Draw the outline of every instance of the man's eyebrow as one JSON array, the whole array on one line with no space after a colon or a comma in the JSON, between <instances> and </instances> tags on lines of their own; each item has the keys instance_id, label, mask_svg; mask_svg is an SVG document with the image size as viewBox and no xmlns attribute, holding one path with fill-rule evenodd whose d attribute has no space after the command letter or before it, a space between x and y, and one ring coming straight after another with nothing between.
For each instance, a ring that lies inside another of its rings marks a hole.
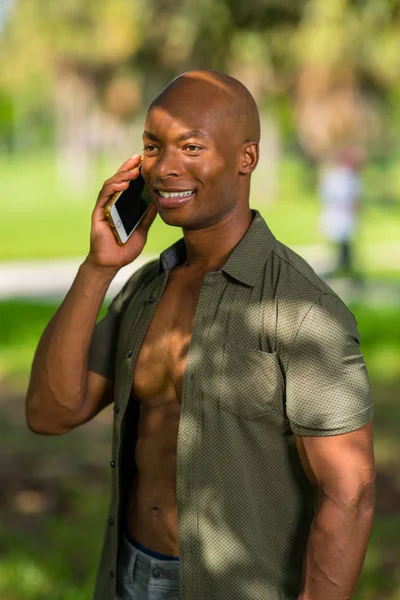
<instances>
[{"instance_id":1,"label":"man's eyebrow","mask_svg":"<svg viewBox=\"0 0 400 600\"><path fill-rule=\"evenodd\" d=\"M144 130L143 133L143 137L146 137L154 141L160 141L156 135L148 131Z\"/></svg>"},{"instance_id":2,"label":"man's eyebrow","mask_svg":"<svg viewBox=\"0 0 400 600\"><path fill-rule=\"evenodd\" d=\"M178 136L176 141L180 142L192 138L197 137L208 138L207 134L204 132L200 130L190 130ZM153 141L155 141L159 142L160 141L158 137L154 134L148 131L144 130L143 135L143 137L145 137Z\"/></svg>"},{"instance_id":3,"label":"man's eyebrow","mask_svg":"<svg viewBox=\"0 0 400 600\"><path fill-rule=\"evenodd\" d=\"M177 137L177 141L184 141L191 138L196 137L208 138L207 134L200 130L193 130L186 132Z\"/></svg>"}]
</instances>

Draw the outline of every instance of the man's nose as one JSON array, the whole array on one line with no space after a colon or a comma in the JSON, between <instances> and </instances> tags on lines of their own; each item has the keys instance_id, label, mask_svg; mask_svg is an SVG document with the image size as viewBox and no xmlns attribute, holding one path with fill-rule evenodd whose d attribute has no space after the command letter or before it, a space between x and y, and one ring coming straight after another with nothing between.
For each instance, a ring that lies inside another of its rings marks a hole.
<instances>
[{"instance_id":1,"label":"man's nose","mask_svg":"<svg viewBox=\"0 0 400 600\"><path fill-rule=\"evenodd\" d=\"M177 153L172 150L168 150L164 149L158 157L156 162L153 167L153 174L156 178L165 179L169 177L179 177L183 172L183 168L182 161Z\"/></svg>"}]
</instances>

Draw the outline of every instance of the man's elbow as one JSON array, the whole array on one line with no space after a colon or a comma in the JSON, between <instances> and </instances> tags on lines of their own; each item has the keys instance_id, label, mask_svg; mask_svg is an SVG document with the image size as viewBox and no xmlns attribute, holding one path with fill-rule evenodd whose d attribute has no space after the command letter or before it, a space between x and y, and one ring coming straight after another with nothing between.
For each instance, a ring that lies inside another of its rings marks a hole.
<instances>
[{"instance_id":1,"label":"man's elbow","mask_svg":"<svg viewBox=\"0 0 400 600\"><path fill-rule=\"evenodd\" d=\"M45 411L36 409L33 403L29 402L29 398L27 397L25 409L25 416L28 429L35 434L44 435L62 435L73 429L76 425L71 423L67 423L65 420L54 414L47 414Z\"/></svg>"},{"instance_id":2,"label":"man's elbow","mask_svg":"<svg viewBox=\"0 0 400 600\"><path fill-rule=\"evenodd\" d=\"M51 422L45 419L41 418L37 418L26 415L26 421L28 429L33 433L40 435L62 435L69 432L74 427L69 427L64 424Z\"/></svg>"},{"instance_id":3,"label":"man's elbow","mask_svg":"<svg viewBox=\"0 0 400 600\"><path fill-rule=\"evenodd\" d=\"M56 425L58 426L50 425L44 421L27 418L26 420L28 429L33 433L40 435L61 435L69 432L71 428L63 427L58 424Z\"/></svg>"},{"instance_id":4,"label":"man's elbow","mask_svg":"<svg viewBox=\"0 0 400 600\"><path fill-rule=\"evenodd\" d=\"M359 482L357 486L350 485L339 487L333 490L320 490L322 502L326 499L334 504L341 513L347 513L358 520L368 522L373 520L375 509L375 481L373 476L364 482Z\"/></svg>"},{"instance_id":5,"label":"man's elbow","mask_svg":"<svg viewBox=\"0 0 400 600\"><path fill-rule=\"evenodd\" d=\"M361 487L355 501L355 508L357 512L358 517L361 519L372 522L374 516L375 510L375 480L370 480L372 481L365 482Z\"/></svg>"}]
</instances>

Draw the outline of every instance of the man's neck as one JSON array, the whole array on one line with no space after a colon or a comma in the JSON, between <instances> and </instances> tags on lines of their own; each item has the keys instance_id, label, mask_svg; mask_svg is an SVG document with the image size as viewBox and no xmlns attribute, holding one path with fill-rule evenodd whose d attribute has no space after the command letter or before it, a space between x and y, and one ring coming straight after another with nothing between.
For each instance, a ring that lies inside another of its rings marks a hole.
<instances>
[{"instance_id":1,"label":"man's neck","mask_svg":"<svg viewBox=\"0 0 400 600\"><path fill-rule=\"evenodd\" d=\"M189 270L194 273L202 274L220 269L225 263L233 250L245 234L251 224L253 217L252 211L248 207L247 210L242 210L234 212L218 223L206 229L198 230L184 231L184 236L186 247L186 259L182 266L183 269Z\"/></svg>"}]
</instances>

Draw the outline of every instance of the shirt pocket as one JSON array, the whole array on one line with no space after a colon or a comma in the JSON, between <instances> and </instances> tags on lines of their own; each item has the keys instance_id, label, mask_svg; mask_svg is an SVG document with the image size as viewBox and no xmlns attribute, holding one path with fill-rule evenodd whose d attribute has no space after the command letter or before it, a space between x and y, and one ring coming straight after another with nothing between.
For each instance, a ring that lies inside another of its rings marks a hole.
<instances>
[{"instance_id":1,"label":"shirt pocket","mask_svg":"<svg viewBox=\"0 0 400 600\"><path fill-rule=\"evenodd\" d=\"M259 418L274 411L283 414L283 379L276 352L268 353L255 348L235 347L226 344L223 355L219 389L219 409L247 419L254 419Z\"/></svg>"}]
</instances>

